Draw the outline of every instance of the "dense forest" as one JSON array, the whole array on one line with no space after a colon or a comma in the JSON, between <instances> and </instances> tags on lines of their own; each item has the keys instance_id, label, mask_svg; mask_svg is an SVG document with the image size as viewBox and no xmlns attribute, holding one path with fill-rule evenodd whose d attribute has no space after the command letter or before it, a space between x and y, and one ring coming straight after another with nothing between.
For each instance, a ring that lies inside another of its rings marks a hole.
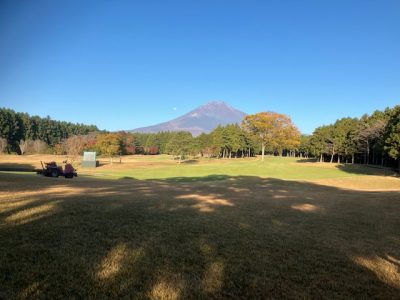
<instances>
[{"instance_id":1,"label":"dense forest","mask_svg":"<svg viewBox=\"0 0 400 300\"><path fill-rule=\"evenodd\" d=\"M303 136L299 151L305 153L310 156L316 157L321 161L325 161L341 163L356 163L371 164L385 166L395 166L396 160L400 168L400 105L383 111L376 111L371 115L364 115L360 118L343 118L330 125L321 126L315 129L312 135L308 136Z\"/></svg>"},{"instance_id":2,"label":"dense forest","mask_svg":"<svg viewBox=\"0 0 400 300\"><path fill-rule=\"evenodd\" d=\"M108 156L127 154L143 154L147 155L164 154L171 154L177 157L194 156L226 158L237 158L253 156L261 153L263 148L266 154L315 158L322 162L349 163L361 163L395 167L400 166L400 106L382 111L376 111L371 115L365 115L360 118L345 118L338 120L333 124L317 127L312 135L301 135L288 116L275 113L262 113L246 117L241 125L234 124L218 127L210 133L194 137L189 132L163 132L152 134L121 132L112 133L101 131L95 126L56 121L49 118L32 117L25 113L17 113L9 109L0 109L0 152L24 154L33 153L47 153L79 155L86 150L92 150Z\"/></svg>"},{"instance_id":3,"label":"dense forest","mask_svg":"<svg viewBox=\"0 0 400 300\"><path fill-rule=\"evenodd\" d=\"M30 141L34 142L35 146L42 151L50 151L49 148L53 148L57 144L66 139L74 135L85 135L91 132L98 131L97 127L93 125L76 124L67 122L53 120L49 117L43 118L36 116L30 116L29 114L16 112L10 109L2 108L0 110L0 152L7 151L11 153L21 153L20 146L21 142Z\"/></svg>"}]
</instances>

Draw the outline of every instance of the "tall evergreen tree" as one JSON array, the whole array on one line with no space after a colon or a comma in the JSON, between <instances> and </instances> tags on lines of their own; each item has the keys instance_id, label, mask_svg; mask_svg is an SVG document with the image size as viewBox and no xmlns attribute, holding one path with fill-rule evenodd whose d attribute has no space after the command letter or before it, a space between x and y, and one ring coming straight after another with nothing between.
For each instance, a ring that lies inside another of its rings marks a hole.
<instances>
[{"instance_id":1,"label":"tall evergreen tree","mask_svg":"<svg viewBox=\"0 0 400 300\"><path fill-rule=\"evenodd\" d=\"M384 149L386 150L390 157L398 161L398 169L400 173L400 105L398 105L389 112L389 117L387 125L384 133L385 139L385 145Z\"/></svg>"}]
</instances>

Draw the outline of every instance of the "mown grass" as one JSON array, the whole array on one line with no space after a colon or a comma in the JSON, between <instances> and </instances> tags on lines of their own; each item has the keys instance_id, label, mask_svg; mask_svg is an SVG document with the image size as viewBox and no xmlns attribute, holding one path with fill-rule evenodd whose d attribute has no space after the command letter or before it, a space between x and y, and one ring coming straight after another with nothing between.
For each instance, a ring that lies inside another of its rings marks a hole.
<instances>
[{"instance_id":1,"label":"mown grass","mask_svg":"<svg viewBox=\"0 0 400 300\"><path fill-rule=\"evenodd\" d=\"M47 178L23 173L0 172L0 298L8 299L61 298L211 299L320 298L369 298L396 299L400 292L400 179L382 176L362 175L362 170L344 170L336 166L301 163L290 160L270 159L266 166L257 161L234 161L200 162L195 164L163 166L138 164L135 170L123 170L128 163L117 166L105 166L97 170L106 173L127 172L129 180L108 180L86 175L72 180ZM165 168L164 179L136 179L139 171L148 167ZM286 174L298 174L290 168L297 168L307 180L281 180L277 176L284 176L286 167ZM246 172L252 172L260 166L262 175L239 175L237 169L242 164L250 164ZM309 180L318 171L319 177ZM215 167L213 172L209 169L212 162Z\"/></svg>"},{"instance_id":2,"label":"mown grass","mask_svg":"<svg viewBox=\"0 0 400 300\"><path fill-rule=\"evenodd\" d=\"M105 179L126 179L130 178L141 179L163 179L174 178L183 181L187 178L192 182L196 177L200 180L210 180L209 175L240 176L258 176L264 178L275 178L289 180L311 180L335 178L340 178L371 175L388 176L394 175L392 170L362 165L317 163L305 159L281 157L267 156L264 162L258 158L242 159L190 159L180 164L170 156L166 155L145 156L141 155L123 156L121 165L116 158L111 166L108 158L100 158L100 167L93 169L80 167L80 157L69 158L78 169L79 173L84 176L90 176ZM43 156L38 155L22 156L12 156L0 155L0 171L31 171L40 167L40 161L49 161L54 160L60 163L67 157L51 155Z\"/></svg>"},{"instance_id":3,"label":"mown grass","mask_svg":"<svg viewBox=\"0 0 400 300\"><path fill-rule=\"evenodd\" d=\"M137 166L133 163L123 163L121 167L117 165L113 168L101 168L92 171L88 170L80 170L85 174L99 177L149 179L162 179L179 177L183 182L186 178L206 178L211 174L217 175L238 176L257 176L265 178L273 178L293 180L310 180L330 178L338 178L371 175L390 175L394 173L388 170L372 168L367 166L355 165L319 164L305 161L300 163L298 158L270 157L263 162L257 159L203 160L195 160L188 163L179 164L172 162L168 164L157 163L143 167L139 163Z\"/></svg>"}]
</instances>

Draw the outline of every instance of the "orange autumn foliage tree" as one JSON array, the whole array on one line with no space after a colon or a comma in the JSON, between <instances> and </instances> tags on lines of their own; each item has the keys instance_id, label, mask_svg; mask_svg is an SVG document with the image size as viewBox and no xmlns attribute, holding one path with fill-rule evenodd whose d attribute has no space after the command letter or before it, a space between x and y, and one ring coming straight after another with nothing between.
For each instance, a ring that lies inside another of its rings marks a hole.
<instances>
[{"instance_id":1,"label":"orange autumn foliage tree","mask_svg":"<svg viewBox=\"0 0 400 300\"><path fill-rule=\"evenodd\" d=\"M121 142L120 137L118 134L112 133L109 133L105 134L101 134L97 136L96 148L99 153L100 151L100 154L108 156L110 158L110 162L112 165L113 161L113 156L121 153Z\"/></svg>"},{"instance_id":2,"label":"orange autumn foliage tree","mask_svg":"<svg viewBox=\"0 0 400 300\"><path fill-rule=\"evenodd\" d=\"M281 156L283 149L294 149L298 147L300 143L300 132L293 123L290 117L285 115L274 112L261 112L253 115L247 115L244 119L242 125L245 130L253 134L261 144L262 152L262 160L264 160L265 149L267 145L272 149L279 152Z\"/></svg>"}]
</instances>

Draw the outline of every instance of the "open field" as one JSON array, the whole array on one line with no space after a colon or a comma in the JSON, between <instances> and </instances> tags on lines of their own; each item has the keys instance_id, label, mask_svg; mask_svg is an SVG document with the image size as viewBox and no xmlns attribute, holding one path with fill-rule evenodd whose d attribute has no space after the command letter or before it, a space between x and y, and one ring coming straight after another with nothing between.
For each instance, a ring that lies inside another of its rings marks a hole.
<instances>
[{"instance_id":1,"label":"open field","mask_svg":"<svg viewBox=\"0 0 400 300\"><path fill-rule=\"evenodd\" d=\"M81 157L76 158L67 156L47 155L28 155L24 156L12 155L0 155L0 171L30 171L41 168L40 161L56 161L60 163L65 159L71 160L81 176L96 177L103 179L166 179L178 181L209 180L215 180L219 176L257 176L265 178L275 178L289 180L308 180L353 178L375 175L374 180L370 180L369 184L378 181L374 186L379 189L390 182L396 189L399 181L392 178L393 171L379 168L360 165L319 163L315 163L310 160L295 158L267 157L264 163L257 158L235 159L195 159L184 161L180 165L169 156L165 155L147 156L137 155L123 156L121 165L118 159L114 159L114 163L111 165L108 158L100 158L100 167L94 169L80 168Z\"/></svg>"},{"instance_id":2,"label":"open field","mask_svg":"<svg viewBox=\"0 0 400 300\"><path fill-rule=\"evenodd\" d=\"M0 298L93 298L116 297L160 299L203 298L398 298L400 291L400 179L389 176L391 171L358 166L320 164L292 159L268 157L264 164L255 159L219 160L200 160L178 165L168 157L142 157L123 157L123 164L104 164L95 170L79 170L79 177L72 180L45 178L26 172L0 172ZM0 156L0 169L21 170L38 167L39 156ZM49 156L41 159L62 161L62 157Z\"/></svg>"}]
</instances>

